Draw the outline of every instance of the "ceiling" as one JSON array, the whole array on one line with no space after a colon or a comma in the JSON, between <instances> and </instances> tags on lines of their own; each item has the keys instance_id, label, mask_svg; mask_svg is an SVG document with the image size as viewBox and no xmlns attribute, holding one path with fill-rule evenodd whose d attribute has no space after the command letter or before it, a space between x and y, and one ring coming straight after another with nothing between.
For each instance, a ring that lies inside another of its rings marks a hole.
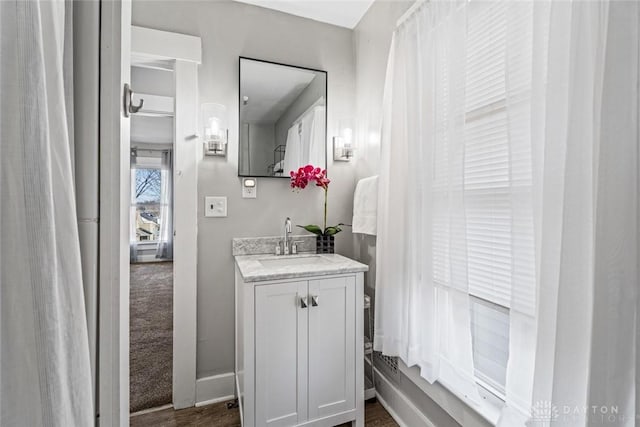
<instances>
[{"instance_id":1,"label":"ceiling","mask_svg":"<svg viewBox=\"0 0 640 427\"><path fill-rule=\"evenodd\" d=\"M242 123L275 123L316 76L316 72L309 70L250 60L242 60L241 81L242 97L248 97L247 104L241 106Z\"/></svg>"},{"instance_id":2,"label":"ceiling","mask_svg":"<svg viewBox=\"0 0 640 427\"><path fill-rule=\"evenodd\" d=\"M347 28L352 29L356 26L362 17L370 7L374 0L234 0L240 2L250 4L306 18Z\"/></svg>"}]
</instances>

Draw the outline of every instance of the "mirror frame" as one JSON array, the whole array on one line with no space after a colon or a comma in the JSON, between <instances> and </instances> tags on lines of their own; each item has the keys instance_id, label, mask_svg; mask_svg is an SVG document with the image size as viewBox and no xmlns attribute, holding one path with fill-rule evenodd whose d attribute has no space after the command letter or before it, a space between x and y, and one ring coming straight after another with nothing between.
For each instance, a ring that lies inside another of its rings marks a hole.
<instances>
[{"instance_id":1,"label":"mirror frame","mask_svg":"<svg viewBox=\"0 0 640 427\"><path fill-rule=\"evenodd\" d=\"M241 147L240 148L242 125L241 118L242 96L241 85L242 81L241 64L243 59L275 65L299 69L311 71L319 73L324 73L325 77L325 92L324 94L325 104L325 167L328 177L328 157L327 153L328 147L328 78L328 71L300 66L260 59L242 56L239 56L238 63L238 153L237 176L242 177L291 179L289 175L278 176L266 175L245 175L240 173Z\"/></svg>"}]
</instances>

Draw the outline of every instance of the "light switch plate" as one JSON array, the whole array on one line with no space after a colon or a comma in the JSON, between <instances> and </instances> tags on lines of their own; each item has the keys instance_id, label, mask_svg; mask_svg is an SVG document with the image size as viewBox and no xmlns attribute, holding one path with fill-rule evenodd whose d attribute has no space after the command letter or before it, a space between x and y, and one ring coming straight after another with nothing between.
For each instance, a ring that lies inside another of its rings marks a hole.
<instances>
[{"instance_id":1,"label":"light switch plate","mask_svg":"<svg viewBox=\"0 0 640 427\"><path fill-rule=\"evenodd\" d=\"M206 196L205 199L205 217L227 217L227 196Z\"/></svg>"}]
</instances>

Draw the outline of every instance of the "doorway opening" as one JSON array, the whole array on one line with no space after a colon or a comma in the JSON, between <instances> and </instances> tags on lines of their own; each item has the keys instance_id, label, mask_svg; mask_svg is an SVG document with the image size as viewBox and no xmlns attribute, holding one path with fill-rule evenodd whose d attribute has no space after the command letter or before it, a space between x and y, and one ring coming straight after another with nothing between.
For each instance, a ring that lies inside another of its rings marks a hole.
<instances>
[{"instance_id":1,"label":"doorway opening","mask_svg":"<svg viewBox=\"0 0 640 427\"><path fill-rule=\"evenodd\" d=\"M130 150L131 182L130 229L130 255L129 322L130 346L129 358L130 368L130 414L172 404L173 398L173 300L174 288L173 242L174 184L173 180L174 128L174 72L172 63L144 60L131 57L131 76L132 86L139 93L133 97L143 99L142 109L131 115Z\"/></svg>"}]
</instances>

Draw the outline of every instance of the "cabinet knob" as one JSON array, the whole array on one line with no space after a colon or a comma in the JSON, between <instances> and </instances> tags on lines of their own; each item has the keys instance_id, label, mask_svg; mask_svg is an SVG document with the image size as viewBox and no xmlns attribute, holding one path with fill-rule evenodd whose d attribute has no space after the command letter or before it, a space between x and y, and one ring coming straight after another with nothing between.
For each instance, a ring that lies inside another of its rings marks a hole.
<instances>
[{"instance_id":1,"label":"cabinet knob","mask_svg":"<svg viewBox=\"0 0 640 427\"><path fill-rule=\"evenodd\" d=\"M312 305L313 307L317 307L319 305L318 303L319 297L318 295L314 295L311 297Z\"/></svg>"},{"instance_id":2,"label":"cabinet knob","mask_svg":"<svg viewBox=\"0 0 640 427\"><path fill-rule=\"evenodd\" d=\"M308 307L307 298L308 297L301 297L300 300L300 305L303 309Z\"/></svg>"}]
</instances>

